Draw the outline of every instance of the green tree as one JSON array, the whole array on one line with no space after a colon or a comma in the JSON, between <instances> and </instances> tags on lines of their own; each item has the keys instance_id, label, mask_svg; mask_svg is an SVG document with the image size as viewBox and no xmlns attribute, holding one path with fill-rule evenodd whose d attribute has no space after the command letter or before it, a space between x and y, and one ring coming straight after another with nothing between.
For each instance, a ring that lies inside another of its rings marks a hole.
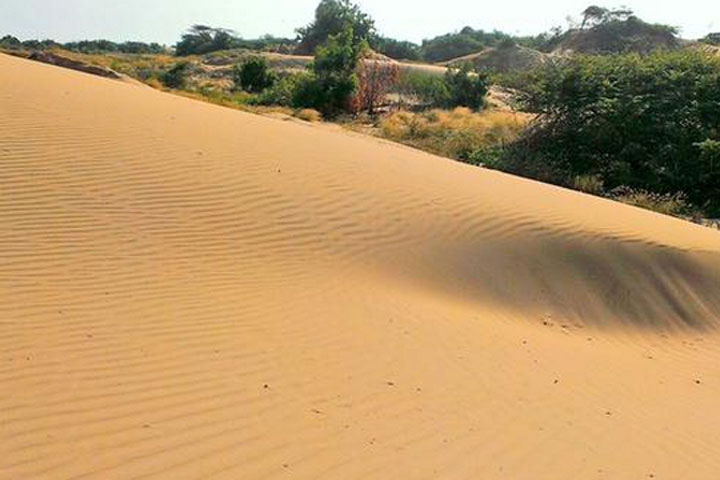
<instances>
[{"instance_id":1,"label":"green tree","mask_svg":"<svg viewBox=\"0 0 720 480\"><path fill-rule=\"evenodd\" d=\"M581 29L585 28L586 25L598 24L602 22L606 17L608 13L608 9L594 5L593 5L586 8L582 13L583 18L581 26Z\"/></svg>"},{"instance_id":2,"label":"green tree","mask_svg":"<svg viewBox=\"0 0 720 480\"><path fill-rule=\"evenodd\" d=\"M374 20L349 0L321 0L315 12L315 18L312 23L297 30L299 44L297 48L297 53L310 54L314 53L317 47L326 43L330 37L338 35L350 28L353 33L354 43L358 44L363 41L369 41L375 34Z\"/></svg>"},{"instance_id":3,"label":"green tree","mask_svg":"<svg viewBox=\"0 0 720 480\"><path fill-rule=\"evenodd\" d=\"M202 25L193 25L188 32L182 35L181 39L176 45L176 56L184 56L196 54L200 55L215 51L233 48L237 44L238 40L237 36L230 30Z\"/></svg>"},{"instance_id":4,"label":"green tree","mask_svg":"<svg viewBox=\"0 0 720 480\"><path fill-rule=\"evenodd\" d=\"M311 67L313 75L304 79L299 83L294 99L295 106L300 107L313 108L330 117L336 115L341 112L350 110L352 98L358 87L357 66L368 46L366 41L358 41L351 27L347 27L344 31L337 35L331 36L326 45L320 46L316 49L315 59Z\"/></svg>"}]
</instances>

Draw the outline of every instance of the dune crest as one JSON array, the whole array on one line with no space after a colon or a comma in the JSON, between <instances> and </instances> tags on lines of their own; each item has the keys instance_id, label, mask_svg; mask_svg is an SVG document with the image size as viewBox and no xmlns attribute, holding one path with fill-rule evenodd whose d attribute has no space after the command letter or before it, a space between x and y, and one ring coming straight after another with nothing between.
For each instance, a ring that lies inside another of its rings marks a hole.
<instances>
[{"instance_id":1,"label":"dune crest","mask_svg":"<svg viewBox=\"0 0 720 480\"><path fill-rule=\"evenodd\" d=\"M468 166L378 140L314 126L261 117L0 54L0 478L534 478L713 478L720 469L720 373L720 233L686 222L542 184Z\"/></svg>"}]
</instances>

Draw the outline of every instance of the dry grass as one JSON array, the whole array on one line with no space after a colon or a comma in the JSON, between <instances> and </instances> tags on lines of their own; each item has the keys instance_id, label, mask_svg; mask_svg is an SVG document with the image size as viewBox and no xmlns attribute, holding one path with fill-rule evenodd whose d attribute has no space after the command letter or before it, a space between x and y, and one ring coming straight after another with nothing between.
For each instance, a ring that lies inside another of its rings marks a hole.
<instances>
[{"instance_id":1,"label":"dry grass","mask_svg":"<svg viewBox=\"0 0 720 480\"><path fill-rule=\"evenodd\" d=\"M301 109L294 112L293 116L301 120L309 122L318 122L322 121L322 117L321 113L316 110L312 109Z\"/></svg>"},{"instance_id":2,"label":"dry grass","mask_svg":"<svg viewBox=\"0 0 720 480\"><path fill-rule=\"evenodd\" d=\"M668 194L660 194L649 192L642 190L636 190L625 187L620 187L610 192L610 198L626 204L668 215L684 218L691 218L697 216L698 214L689 203L686 196L682 193Z\"/></svg>"},{"instance_id":3,"label":"dry grass","mask_svg":"<svg viewBox=\"0 0 720 480\"><path fill-rule=\"evenodd\" d=\"M461 160L466 160L477 150L514 141L533 116L527 114L504 111L486 111L477 113L461 107L450 111L436 109L421 113L402 111L396 112L380 121L379 136L434 153Z\"/></svg>"}]
</instances>

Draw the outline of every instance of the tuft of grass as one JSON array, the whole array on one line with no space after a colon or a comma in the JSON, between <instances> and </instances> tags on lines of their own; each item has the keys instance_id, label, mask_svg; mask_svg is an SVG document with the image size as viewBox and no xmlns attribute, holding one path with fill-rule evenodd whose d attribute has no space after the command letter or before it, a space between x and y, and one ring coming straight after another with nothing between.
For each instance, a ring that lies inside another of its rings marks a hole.
<instances>
[{"instance_id":1,"label":"tuft of grass","mask_svg":"<svg viewBox=\"0 0 720 480\"><path fill-rule=\"evenodd\" d=\"M687 197L684 193L680 192L672 194L662 194L654 193L643 190L637 190L626 187L618 187L610 192L609 197L617 201L630 205L654 211L658 213L684 218L690 218L699 216L699 212L688 202Z\"/></svg>"},{"instance_id":2,"label":"tuft of grass","mask_svg":"<svg viewBox=\"0 0 720 480\"><path fill-rule=\"evenodd\" d=\"M574 178L570 186L575 190L594 195L601 196L605 195L605 189L603 179L598 175L581 175Z\"/></svg>"},{"instance_id":3,"label":"tuft of grass","mask_svg":"<svg viewBox=\"0 0 720 480\"><path fill-rule=\"evenodd\" d=\"M474 112L468 108L459 107L452 110L435 109L419 113L404 111L398 111L381 120L379 126L379 136L430 152L466 162L470 162L476 152L515 140L530 120L531 115L505 111L492 111Z\"/></svg>"},{"instance_id":4,"label":"tuft of grass","mask_svg":"<svg viewBox=\"0 0 720 480\"><path fill-rule=\"evenodd\" d=\"M312 109L301 109L294 112L293 116L301 120L309 122L318 122L322 121L322 114L316 110Z\"/></svg>"}]
</instances>

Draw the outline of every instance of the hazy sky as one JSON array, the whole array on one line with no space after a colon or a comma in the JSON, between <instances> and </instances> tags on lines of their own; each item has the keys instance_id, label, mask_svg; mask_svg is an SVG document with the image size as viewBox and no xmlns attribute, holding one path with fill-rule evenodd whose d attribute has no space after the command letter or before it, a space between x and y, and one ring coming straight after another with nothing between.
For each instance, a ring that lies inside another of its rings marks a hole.
<instances>
[{"instance_id":1,"label":"hazy sky","mask_svg":"<svg viewBox=\"0 0 720 480\"><path fill-rule=\"evenodd\" d=\"M247 39L267 33L282 36L294 36L294 29L309 22L319 0L0 0L0 35L12 34L22 39L35 38L50 38L60 41L66 41L89 38L105 38L119 41L131 39L173 44L190 24L201 23L234 29ZM578 19L580 13L592 0L499 1L457 0L358 0L358 4L375 19L379 31L388 36L416 41L457 30L466 25L489 30L495 29L522 34L540 33L558 25L566 26L568 14ZM611 7L626 5L647 21L671 24L681 28L681 35L686 38L698 38L712 31L720 31L720 0L685 0L679 3L660 0L629 0L617 3L607 3L597 0L599 4Z\"/></svg>"}]
</instances>

